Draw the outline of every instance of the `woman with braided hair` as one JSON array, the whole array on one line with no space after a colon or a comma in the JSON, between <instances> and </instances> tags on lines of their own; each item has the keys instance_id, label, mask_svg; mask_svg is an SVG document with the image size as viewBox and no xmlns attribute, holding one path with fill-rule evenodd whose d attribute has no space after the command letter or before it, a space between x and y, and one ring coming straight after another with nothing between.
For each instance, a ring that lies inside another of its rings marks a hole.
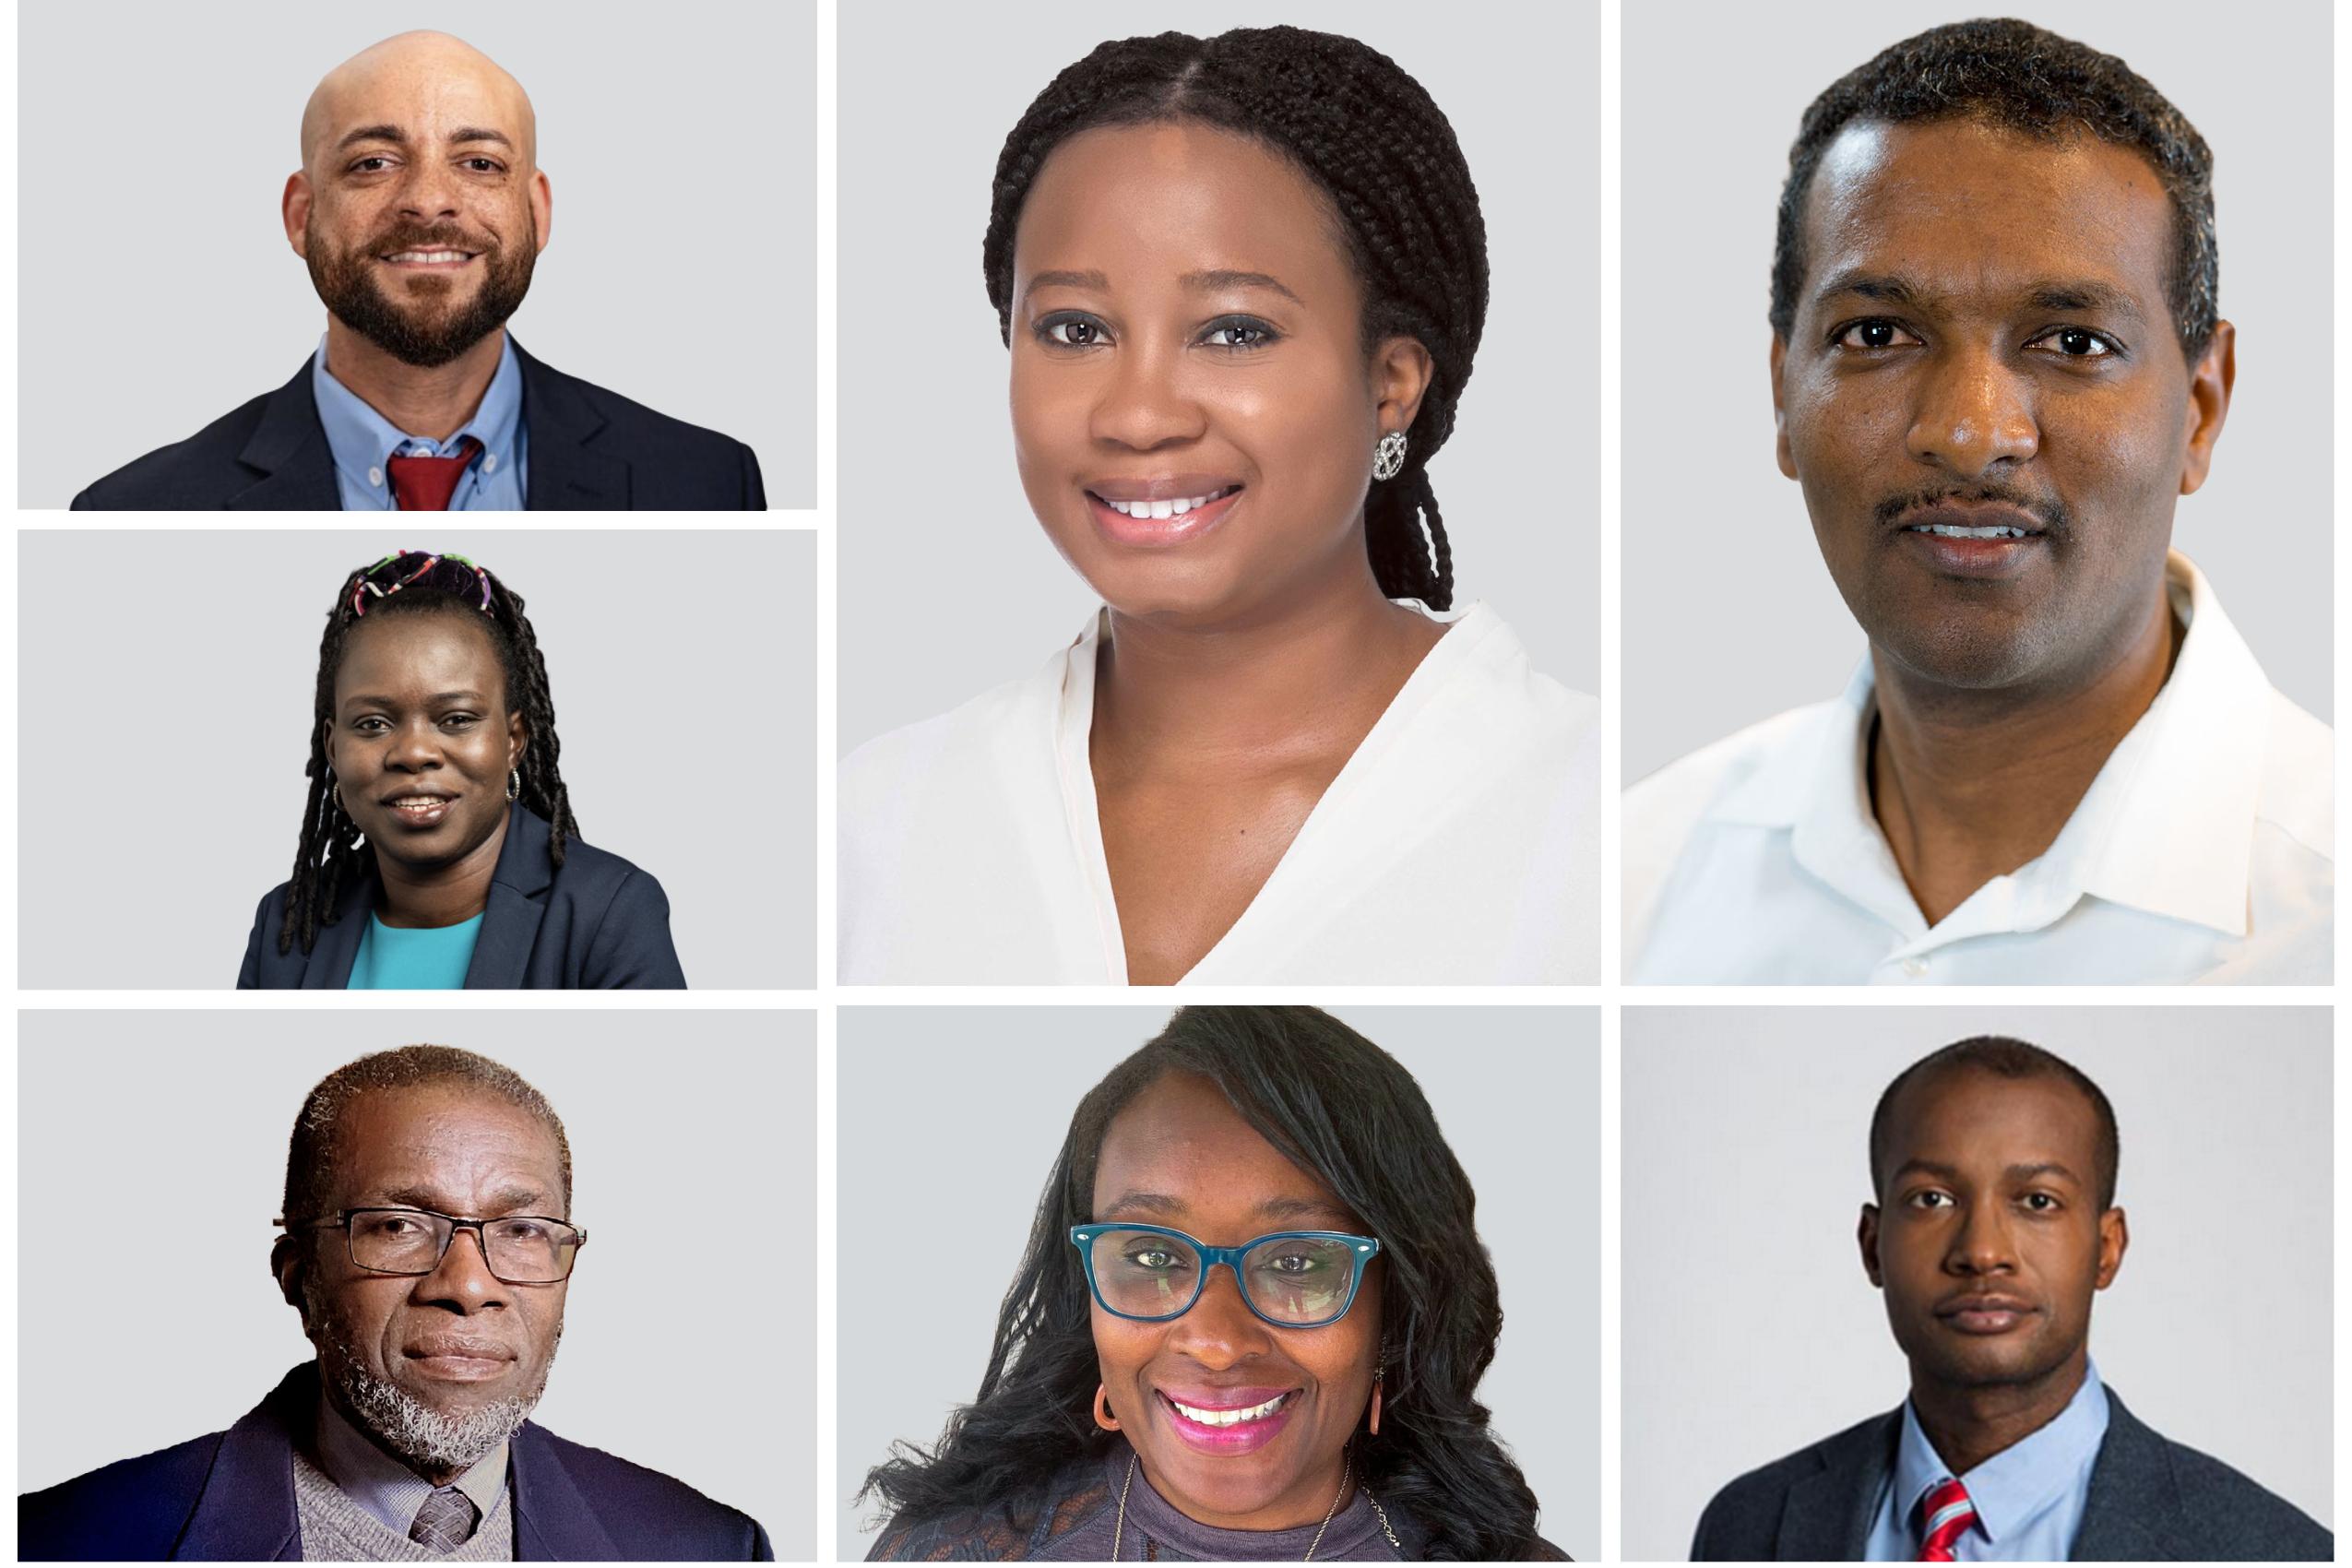
<instances>
[{"instance_id":1,"label":"woman with braided hair","mask_svg":"<svg viewBox=\"0 0 2352 1568\"><path fill-rule=\"evenodd\" d=\"M241 989L682 988L685 983L669 934L669 906L658 882L625 861L583 844L558 763L561 749L545 664L521 597L488 571L457 555L400 552L350 574L337 594L321 647L306 772L311 781L291 877L261 900L238 981Z\"/></svg>"},{"instance_id":2,"label":"woman with braided hair","mask_svg":"<svg viewBox=\"0 0 2352 1568\"><path fill-rule=\"evenodd\" d=\"M1455 605L1454 556L1428 468L1450 435L1485 321L1489 273L1479 197L1450 125L1422 88L1386 56L1351 39L1285 27L1107 42L1053 80L1011 132L999 160L981 264L1009 358L1015 451L1028 501L1049 537L1105 604L1037 676L865 746L846 764L840 794L841 973L849 982L1556 982L1598 978L1598 725L1594 704L1535 672L1517 636L1485 604Z\"/></svg>"}]
</instances>

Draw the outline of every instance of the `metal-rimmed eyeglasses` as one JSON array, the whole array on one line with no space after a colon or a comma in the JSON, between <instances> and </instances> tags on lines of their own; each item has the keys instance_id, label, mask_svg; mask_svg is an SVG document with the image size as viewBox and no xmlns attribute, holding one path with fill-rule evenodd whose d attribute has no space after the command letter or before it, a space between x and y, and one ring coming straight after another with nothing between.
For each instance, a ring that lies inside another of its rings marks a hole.
<instances>
[{"instance_id":1,"label":"metal-rimmed eyeglasses","mask_svg":"<svg viewBox=\"0 0 2352 1568\"><path fill-rule=\"evenodd\" d=\"M488 1268L494 1277L507 1284L554 1284L567 1279L588 1232L563 1220L539 1216L507 1216L490 1218L467 1218L413 1207L373 1207L343 1210L337 1218L312 1221L308 1229L343 1229L353 1265L374 1273L424 1277L436 1271L458 1230L473 1230Z\"/></svg>"},{"instance_id":2,"label":"metal-rimmed eyeglasses","mask_svg":"<svg viewBox=\"0 0 2352 1568\"><path fill-rule=\"evenodd\" d=\"M1288 1230L1261 1236L1236 1247L1216 1247L1170 1228L1123 1224L1072 1226L1069 1238L1079 1252L1095 1301L1110 1314L1134 1322L1163 1322L1181 1316L1198 1302L1210 1270L1221 1264L1233 1273L1244 1302L1261 1320L1284 1328L1316 1328L1337 1322L1351 1307L1367 1264L1382 1248L1375 1238L1329 1231Z\"/></svg>"}]
</instances>

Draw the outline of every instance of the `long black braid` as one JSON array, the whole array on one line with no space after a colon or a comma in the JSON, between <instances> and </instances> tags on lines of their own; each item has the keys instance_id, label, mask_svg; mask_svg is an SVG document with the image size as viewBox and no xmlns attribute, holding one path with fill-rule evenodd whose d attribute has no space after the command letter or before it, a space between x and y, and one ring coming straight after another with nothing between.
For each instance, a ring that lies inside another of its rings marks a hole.
<instances>
[{"instance_id":1,"label":"long black braid","mask_svg":"<svg viewBox=\"0 0 2352 1568\"><path fill-rule=\"evenodd\" d=\"M1471 371L1490 297L1486 236L1477 191L1450 124L1421 86L1386 56L1353 39L1286 26L1232 30L1206 40L1177 32L1105 42L1053 79L1009 135L998 163L982 259L989 294L1009 344L1016 232L1023 202L1051 151L1075 133L1099 126L1193 120L1253 138L1295 164L1322 188L1335 207L1366 297L1362 332L1366 351L1392 335L1418 339L1432 358L1433 374L1410 430L1403 470L1374 484L1366 504L1366 549L1383 593L1448 610L1453 599L1452 552L1425 466L1453 433L1457 401Z\"/></svg>"},{"instance_id":2,"label":"long black braid","mask_svg":"<svg viewBox=\"0 0 2352 1568\"><path fill-rule=\"evenodd\" d=\"M348 575L330 612L321 645L306 773L310 786L278 948L282 956L298 941L305 955L312 951L320 925L335 923L339 897L353 879L373 871L373 850L338 800L326 746L337 677L353 631L364 622L396 614L454 613L471 617L489 633L505 674L506 707L525 719L529 737L519 766L522 803L552 825L551 862L560 868L578 827L559 767L561 746L545 665L522 598L492 574L457 556L400 552Z\"/></svg>"}]
</instances>

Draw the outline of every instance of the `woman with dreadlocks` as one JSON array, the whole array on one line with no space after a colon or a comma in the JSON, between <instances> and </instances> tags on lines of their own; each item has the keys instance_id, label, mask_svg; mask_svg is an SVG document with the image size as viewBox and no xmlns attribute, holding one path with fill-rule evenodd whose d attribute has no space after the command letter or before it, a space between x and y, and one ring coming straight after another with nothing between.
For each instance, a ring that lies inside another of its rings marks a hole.
<instances>
[{"instance_id":1,"label":"woman with dreadlocks","mask_svg":"<svg viewBox=\"0 0 2352 1568\"><path fill-rule=\"evenodd\" d=\"M681 988L685 984L669 933L667 901L657 881L624 860L583 844L558 763L561 749L544 661L521 597L488 571L457 555L401 552L349 575L331 608L321 648L310 735L309 791L291 878L262 899L243 964L240 989Z\"/></svg>"},{"instance_id":2,"label":"woman with dreadlocks","mask_svg":"<svg viewBox=\"0 0 2352 1568\"><path fill-rule=\"evenodd\" d=\"M1562 1553L1538 1534L1538 1501L1477 1396L1504 1321L1496 1271L1475 1223L1475 1194L1414 1078L1396 1059L1326 1013L1298 1007L1189 1007L1077 1104L1003 1305L980 1389L928 1450L901 1442L862 1489L889 1515L870 1561L1277 1561L1557 1560ZM932 1278L988 1266L953 1221L912 1228L907 1277L863 1285L919 1291Z\"/></svg>"},{"instance_id":3,"label":"woman with dreadlocks","mask_svg":"<svg viewBox=\"0 0 2352 1568\"><path fill-rule=\"evenodd\" d=\"M1455 560L1427 467L1450 434L1484 323L1489 276L1479 201L1451 126L1424 89L1387 57L1352 40L1285 27L1108 42L1055 78L1015 127L1001 154L981 263L1009 357L1015 451L1028 501L1049 537L1106 606L1034 677L865 746L846 764L840 792L841 978L859 982L1202 983L1573 981L1598 978L1598 727L1594 705L1534 671L1517 636L1484 604L1455 610Z\"/></svg>"}]
</instances>

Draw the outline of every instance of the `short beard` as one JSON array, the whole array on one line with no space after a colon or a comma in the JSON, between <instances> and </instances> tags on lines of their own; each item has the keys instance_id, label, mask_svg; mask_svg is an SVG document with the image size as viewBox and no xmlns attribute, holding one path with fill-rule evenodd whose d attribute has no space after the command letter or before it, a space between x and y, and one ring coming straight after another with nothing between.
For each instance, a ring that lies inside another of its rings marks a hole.
<instances>
[{"instance_id":1,"label":"short beard","mask_svg":"<svg viewBox=\"0 0 2352 1568\"><path fill-rule=\"evenodd\" d=\"M316 1326L317 1347L349 1414L377 1444L422 1474L461 1472L472 1467L520 1429L542 1396L554 1360L554 1343L537 1381L527 1392L462 1414L449 1416L434 1410L395 1384L367 1371L342 1325L327 1313L323 1297L305 1281L304 1289L310 1322ZM561 1325L554 1337L560 1345Z\"/></svg>"},{"instance_id":2,"label":"short beard","mask_svg":"<svg viewBox=\"0 0 2352 1568\"><path fill-rule=\"evenodd\" d=\"M306 229L305 259L315 288L327 309L347 327L406 365L433 369L457 359L504 325L523 302L531 280L537 247L535 232L512 255L484 236L468 235L455 230L399 228L351 250L337 253L316 229L316 208ZM470 303L451 312L445 303L446 279L423 279L441 286L439 294L429 291L410 307L398 306L384 292L374 270L377 256L388 251L437 248L478 251L486 274Z\"/></svg>"}]
</instances>

